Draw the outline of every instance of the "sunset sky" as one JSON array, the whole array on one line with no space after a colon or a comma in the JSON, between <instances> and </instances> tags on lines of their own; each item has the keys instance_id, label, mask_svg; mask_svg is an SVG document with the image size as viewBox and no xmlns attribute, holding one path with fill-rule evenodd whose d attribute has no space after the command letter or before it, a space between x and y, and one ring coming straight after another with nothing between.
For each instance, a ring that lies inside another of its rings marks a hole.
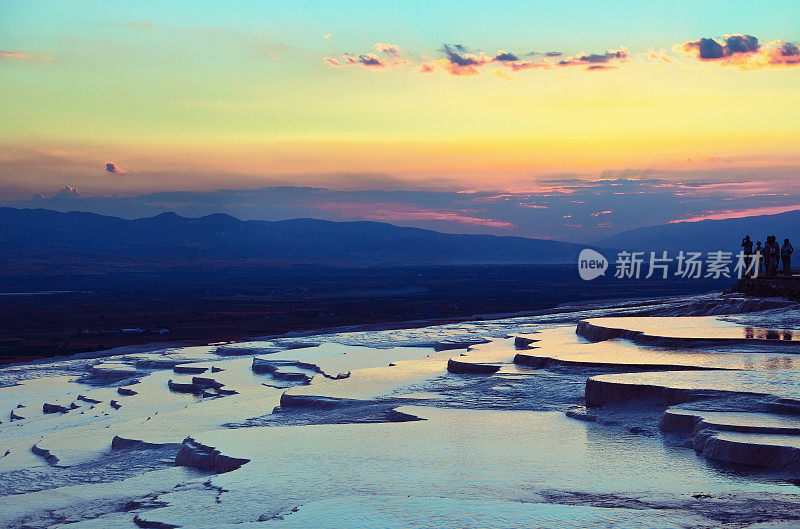
<instances>
[{"instance_id":1,"label":"sunset sky","mask_svg":"<svg viewBox=\"0 0 800 529\"><path fill-rule=\"evenodd\" d=\"M112 211L116 202L122 215L146 214L169 208L199 214L220 210L252 218L317 217L337 220L369 219L455 231L476 231L574 239L649 224L800 208L800 1L761 2L599 2L301 1L196 2L4 1L0 5L0 203L29 205L35 193L42 205ZM260 188L275 186L311 187L291 205Z\"/></svg>"}]
</instances>

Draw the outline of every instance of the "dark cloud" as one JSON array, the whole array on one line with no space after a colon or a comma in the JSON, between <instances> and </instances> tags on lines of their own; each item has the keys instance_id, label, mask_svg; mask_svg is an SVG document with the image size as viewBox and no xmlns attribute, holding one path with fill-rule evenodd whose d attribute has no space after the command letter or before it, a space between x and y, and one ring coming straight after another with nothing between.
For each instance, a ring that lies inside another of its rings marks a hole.
<instances>
[{"instance_id":1,"label":"dark cloud","mask_svg":"<svg viewBox=\"0 0 800 529\"><path fill-rule=\"evenodd\" d=\"M800 46L794 43L781 41L777 41L767 46L764 51L765 60L769 66L794 66L800 64Z\"/></svg>"},{"instance_id":2,"label":"dark cloud","mask_svg":"<svg viewBox=\"0 0 800 529\"><path fill-rule=\"evenodd\" d=\"M568 57L558 62L558 66L587 65L588 70L603 69L592 65L603 65L613 61L618 62L627 60L629 57L629 52L624 46L617 50L610 50L603 53L579 54L574 57Z\"/></svg>"},{"instance_id":3,"label":"dark cloud","mask_svg":"<svg viewBox=\"0 0 800 529\"><path fill-rule=\"evenodd\" d=\"M356 56L351 54L346 54L341 56L341 60L330 57L325 57L324 61L330 65L335 67L360 64L369 67L376 67L380 68L384 67L388 64L375 54L368 53Z\"/></svg>"},{"instance_id":4,"label":"dark cloud","mask_svg":"<svg viewBox=\"0 0 800 529\"><path fill-rule=\"evenodd\" d=\"M705 60L714 60L726 58L736 54L740 54L756 52L761 48L757 38L751 35L735 35L728 35L721 41L711 38L701 38L694 41L689 41L680 45L679 48L686 53L695 55L698 59Z\"/></svg>"},{"instance_id":5,"label":"dark cloud","mask_svg":"<svg viewBox=\"0 0 800 529\"><path fill-rule=\"evenodd\" d=\"M473 55L467 55L466 50L463 45L457 44L452 47L446 44L444 44L441 50L445 55L447 60L451 63L457 66L462 67L479 66L485 64L485 61L482 61Z\"/></svg>"},{"instance_id":6,"label":"dark cloud","mask_svg":"<svg viewBox=\"0 0 800 529\"><path fill-rule=\"evenodd\" d=\"M111 173L124 173L125 171L112 162L109 162L105 164L105 171Z\"/></svg>"},{"instance_id":7,"label":"dark cloud","mask_svg":"<svg viewBox=\"0 0 800 529\"><path fill-rule=\"evenodd\" d=\"M471 53L461 44L450 45L444 44L440 50L445 56L444 60L437 61L442 67L452 75L457 76L461 76L478 75L480 72L479 68L493 61L481 52L477 53Z\"/></svg>"},{"instance_id":8,"label":"dark cloud","mask_svg":"<svg viewBox=\"0 0 800 529\"><path fill-rule=\"evenodd\" d=\"M588 70L598 70L614 68L607 63L626 61L629 57L629 52L624 46L616 50L610 50L603 53L581 54L574 57L567 57L557 62L551 61L547 58L562 57L562 52L548 52L544 54L533 52L526 54L527 56L544 55L544 60L523 60L515 53L501 50L493 57L488 57L481 52L474 53L470 52L462 45L449 45L445 44L441 49L445 56L444 61L438 61L441 66L453 75L478 75L482 67L494 63L500 64L514 71L530 69L546 69L554 67L554 65L563 66L581 65L586 66Z\"/></svg>"},{"instance_id":9,"label":"dark cloud","mask_svg":"<svg viewBox=\"0 0 800 529\"><path fill-rule=\"evenodd\" d=\"M718 59L723 57L726 55L724 47L713 39L707 38L702 38L695 42L698 52L698 57L701 59Z\"/></svg>"},{"instance_id":10,"label":"dark cloud","mask_svg":"<svg viewBox=\"0 0 800 529\"><path fill-rule=\"evenodd\" d=\"M796 44L788 42L782 42L778 47L778 51L781 56L786 57L796 57L800 56L800 47Z\"/></svg>"},{"instance_id":11,"label":"dark cloud","mask_svg":"<svg viewBox=\"0 0 800 529\"><path fill-rule=\"evenodd\" d=\"M794 43L779 40L762 44L755 36L744 34L725 35L722 39L702 38L677 45L674 48L689 56L702 61L717 62L722 65L736 66L741 69L749 70L773 67L794 66L800 64L800 48Z\"/></svg>"},{"instance_id":12,"label":"dark cloud","mask_svg":"<svg viewBox=\"0 0 800 529\"><path fill-rule=\"evenodd\" d=\"M385 65L381 60L381 59L376 56L371 54L365 55L359 55L358 61L365 66L384 67Z\"/></svg>"},{"instance_id":13,"label":"dark cloud","mask_svg":"<svg viewBox=\"0 0 800 529\"><path fill-rule=\"evenodd\" d=\"M514 71L530 69L549 69L557 67L582 66L588 71L616 69L630 59L630 53L624 46L599 53L582 53L572 56L565 56L561 51L531 52L521 54L501 49L493 55L487 55L482 51L475 51L460 43L452 44L443 44L440 50L442 58L425 62L411 59L421 73L432 73L438 67L455 76L472 76L487 72L500 77L509 78L502 71L495 68L489 71L483 69L488 66L499 66ZM779 66L791 66L800 65L800 47L795 43L780 41L761 43L757 37L747 34L731 34L718 39L706 37L676 45L672 49L703 61L717 61L721 64L731 64L743 69L754 69ZM333 66L356 65L377 68L409 64L402 49L396 44L377 42L373 45L377 53L346 54L336 57L325 57L324 61ZM651 49L648 55L649 59L672 62L674 56L663 50Z\"/></svg>"},{"instance_id":14,"label":"dark cloud","mask_svg":"<svg viewBox=\"0 0 800 529\"><path fill-rule=\"evenodd\" d=\"M49 201L53 203L66 202L74 203L74 201L82 198L77 188L67 185L65 185L59 192L52 196L49 196L43 193L35 193L31 201L33 203Z\"/></svg>"},{"instance_id":15,"label":"dark cloud","mask_svg":"<svg viewBox=\"0 0 800 529\"><path fill-rule=\"evenodd\" d=\"M756 37L749 35L731 35L726 37L725 42L726 43L725 47L727 54L741 53L745 53L757 51L760 47L758 40Z\"/></svg>"},{"instance_id":16,"label":"dark cloud","mask_svg":"<svg viewBox=\"0 0 800 529\"><path fill-rule=\"evenodd\" d=\"M540 52L536 51L532 51L524 54L526 56L538 56L551 57L549 58L555 57L559 57L563 55L563 53L561 52L556 51Z\"/></svg>"},{"instance_id":17,"label":"dark cloud","mask_svg":"<svg viewBox=\"0 0 800 529\"><path fill-rule=\"evenodd\" d=\"M72 187L66 184L63 189L59 191L56 197L67 198L78 198L81 196L77 188Z\"/></svg>"},{"instance_id":18,"label":"dark cloud","mask_svg":"<svg viewBox=\"0 0 800 529\"><path fill-rule=\"evenodd\" d=\"M575 56L565 57L562 52L554 51L525 53L523 57L539 56L540 59L523 60L518 53L501 49L494 54L487 56L483 51L473 51L461 43L451 44L444 43L439 51L443 54L442 58L420 64L418 72L423 73L432 73L437 66L455 76L471 76L480 75L486 66L497 65L516 71L531 69L549 69L558 66L583 65L588 70L612 69L611 63L616 63L628 60L630 52L624 47L600 53L582 53ZM325 57L324 61L333 66L341 66L359 64L364 66L380 68L402 64L408 64L408 60L402 58L402 51L397 45L377 42L374 47L378 54L373 53L355 54L348 53L340 56L342 58ZM508 78L501 70L491 70L492 74ZM748 46L747 41L738 42L734 45ZM558 63L554 60L563 57Z\"/></svg>"},{"instance_id":19,"label":"dark cloud","mask_svg":"<svg viewBox=\"0 0 800 529\"><path fill-rule=\"evenodd\" d=\"M513 53L503 51L499 51L497 55L494 57L494 61L505 62L514 61L518 61L519 57Z\"/></svg>"}]
</instances>

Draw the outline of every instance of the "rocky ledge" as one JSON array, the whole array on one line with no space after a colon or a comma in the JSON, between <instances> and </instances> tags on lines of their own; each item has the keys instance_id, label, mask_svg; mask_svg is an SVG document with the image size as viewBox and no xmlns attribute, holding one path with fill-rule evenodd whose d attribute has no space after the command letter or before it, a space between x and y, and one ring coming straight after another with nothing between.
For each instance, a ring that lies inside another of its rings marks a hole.
<instances>
[{"instance_id":1,"label":"rocky ledge","mask_svg":"<svg viewBox=\"0 0 800 529\"><path fill-rule=\"evenodd\" d=\"M249 459L237 458L221 454L219 450L196 441L191 437L186 437L182 443L175 460L175 465L190 467L207 470L211 470L217 473L223 473L235 470L250 461Z\"/></svg>"},{"instance_id":2,"label":"rocky ledge","mask_svg":"<svg viewBox=\"0 0 800 529\"><path fill-rule=\"evenodd\" d=\"M738 281L737 284L729 291L759 297L782 297L793 300L800 300L800 277L794 276L789 277L781 276L773 277L745 278Z\"/></svg>"}]
</instances>

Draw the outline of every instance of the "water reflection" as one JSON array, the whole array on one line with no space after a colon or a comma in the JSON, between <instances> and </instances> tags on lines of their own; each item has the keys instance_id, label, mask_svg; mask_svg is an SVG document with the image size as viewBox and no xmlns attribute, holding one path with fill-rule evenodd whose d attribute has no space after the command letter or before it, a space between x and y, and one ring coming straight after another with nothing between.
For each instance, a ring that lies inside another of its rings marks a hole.
<instances>
[{"instance_id":1,"label":"water reflection","mask_svg":"<svg viewBox=\"0 0 800 529\"><path fill-rule=\"evenodd\" d=\"M753 327L743 327L744 338L751 339L776 340L791 341L800 339L797 333L791 330L778 330Z\"/></svg>"}]
</instances>

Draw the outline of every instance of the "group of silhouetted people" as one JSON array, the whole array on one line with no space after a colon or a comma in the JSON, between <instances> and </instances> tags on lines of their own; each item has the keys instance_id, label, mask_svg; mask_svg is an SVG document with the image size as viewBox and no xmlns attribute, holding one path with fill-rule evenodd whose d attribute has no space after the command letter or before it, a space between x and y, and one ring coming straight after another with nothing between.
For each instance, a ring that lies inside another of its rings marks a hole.
<instances>
[{"instance_id":1,"label":"group of silhouetted people","mask_svg":"<svg viewBox=\"0 0 800 529\"><path fill-rule=\"evenodd\" d=\"M755 249L749 235L746 235L741 244L745 256L749 264L755 257L758 275L773 276L778 275L779 262L783 265L782 273L785 275L791 275L791 256L793 252L793 248L788 238L784 239L783 246L779 245L775 235L771 235L766 238L766 243L762 246L762 241L757 241ZM753 270L754 275L757 270Z\"/></svg>"}]
</instances>

